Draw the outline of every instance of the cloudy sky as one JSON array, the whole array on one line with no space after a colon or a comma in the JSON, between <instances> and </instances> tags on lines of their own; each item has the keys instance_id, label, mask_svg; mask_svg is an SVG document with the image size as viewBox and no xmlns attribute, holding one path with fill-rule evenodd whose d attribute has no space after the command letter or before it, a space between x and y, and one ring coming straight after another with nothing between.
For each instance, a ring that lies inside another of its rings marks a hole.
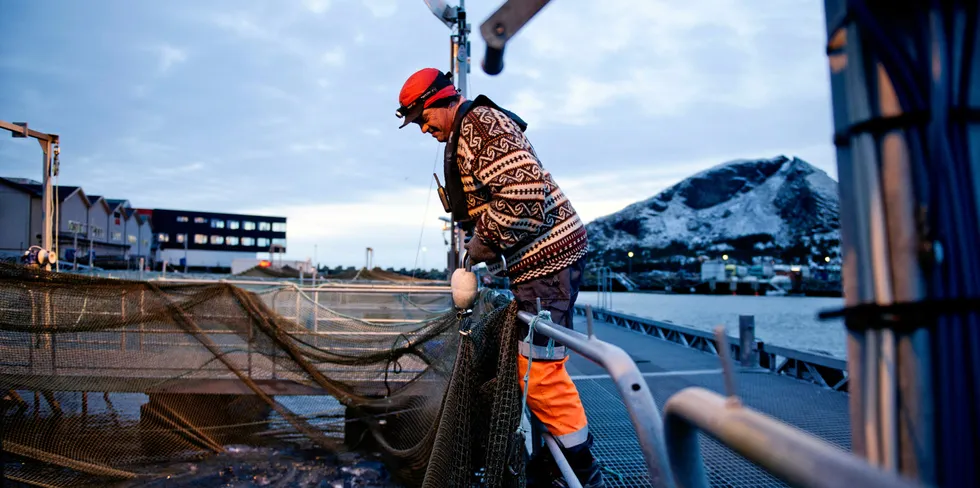
<instances>
[{"instance_id":1,"label":"cloudy sky","mask_svg":"<svg viewBox=\"0 0 980 488\"><path fill-rule=\"evenodd\" d=\"M135 206L265 214L288 217L288 259L314 257L323 265L362 265L365 247L374 247L374 265L443 267L446 251L438 218L443 212L431 184L434 169L441 175L441 145L412 127L397 131L397 93L406 77L421 67L449 68L449 30L434 18L421 0L231 0L143 2L124 0L0 0L0 120L29 122L32 128L62 135L60 184L82 186L87 193L127 199ZM508 44L504 74L490 78L478 68L485 47L479 25L503 0L469 0L466 4L473 28L470 94L484 93L530 123L527 133L540 157L586 221L617 211L703 169L733 159L796 155L835 176L822 0L554 0ZM40 155L37 144L0 135L0 176L40 178Z\"/></svg>"}]
</instances>

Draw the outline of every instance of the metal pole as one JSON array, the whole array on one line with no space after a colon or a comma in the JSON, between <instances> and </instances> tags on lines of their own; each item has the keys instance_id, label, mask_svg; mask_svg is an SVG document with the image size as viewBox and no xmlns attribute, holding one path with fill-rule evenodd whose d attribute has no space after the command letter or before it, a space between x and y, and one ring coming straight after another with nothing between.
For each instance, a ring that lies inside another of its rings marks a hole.
<instances>
[{"instance_id":1,"label":"metal pole","mask_svg":"<svg viewBox=\"0 0 980 488\"><path fill-rule=\"evenodd\" d=\"M188 251L190 235L188 232L184 236L184 244L185 244L184 248L185 252L184 259L184 273L186 274L188 271L189 260L188 259Z\"/></svg>"},{"instance_id":2,"label":"metal pole","mask_svg":"<svg viewBox=\"0 0 980 488\"><path fill-rule=\"evenodd\" d=\"M740 358L741 366L746 367L754 367L758 366L757 353L755 349L755 317L751 315L739 315L739 332Z\"/></svg>"},{"instance_id":3,"label":"metal pole","mask_svg":"<svg viewBox=\"0 0 980 488\"><path fill-rule=\"evenodd\" d=\"M465 4L465 0L460 0L460 4L457 11L458 27L459 31L458 36L458 44L455 49L456 53L456 65L458 72L459 85L458 89L463 97L466 98L468 94L467 85L469 69L470 69L469 54L469 44L468 35L470 30L470 26L466 21Z\"/></svg>"},{"instance_id":4,"label":"metal pole","mask_svg":"<svg viewBox=\"0 0 980 488\"><path fill-rule=\"evenodd\" d=\"M41 247L46 250L53 251L52 243L53 223L53 202L52 163L51 159L52 153L52 144L50 140L39 141L42 148L43 187L42 188L42 240ZM44 266L46 270L50 270L50 264L46 263Z\"/></svg>"}]
</instances>

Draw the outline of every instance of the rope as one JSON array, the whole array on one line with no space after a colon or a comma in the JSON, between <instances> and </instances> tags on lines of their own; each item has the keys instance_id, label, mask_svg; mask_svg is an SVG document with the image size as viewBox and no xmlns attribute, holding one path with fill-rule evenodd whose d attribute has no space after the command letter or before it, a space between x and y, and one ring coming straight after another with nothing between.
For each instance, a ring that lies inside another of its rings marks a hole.
<instances>
[{"instance_id":1,"label":"rope","mask_svg":"<svg viewBox=\"0 0 980 488\"><path fill-rule=\"evenodd\" d=\"M126 479L131 479L140 476L135 473L116 469L103 465L91 463L63 456L47 451L4 440L2 446L4 450L20 456L27 457L92 475Z\"/></svg>"},{"instance_id":2,"label":"rope","mask_svg":"<svg viewBox=\"0 0 980 488\"><path fill-rule=\"evenodd\" d=\"M540 320L544 320L551 321L551 315L549 310L541 310L529 323L529 331L523 342L527 343L530 349L533 345L533 338L535 325ZM528 355L528 365L523 380L525 385L522 400L522 405L521 412L526 411L528 392L530 388L529 379L531 368L533 361L533 352ZM549 337L548 346L548 356L551 357L554 347L554 339ZM517 431L523 434L527 433L522 426L519 426Z\"/></svg>"}]
</instances>

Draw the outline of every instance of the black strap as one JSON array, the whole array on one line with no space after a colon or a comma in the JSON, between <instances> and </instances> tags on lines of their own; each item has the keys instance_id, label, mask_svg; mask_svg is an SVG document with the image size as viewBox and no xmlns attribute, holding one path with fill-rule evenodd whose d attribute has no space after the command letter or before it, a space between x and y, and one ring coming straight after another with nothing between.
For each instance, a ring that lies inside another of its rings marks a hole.
<instances>
[{"instance_id":1,"label":"black strap","mask_svg":"<svg viewBox=\"0 0 980 488\"><path fill-rule=\"evenodd\" d=\"M871 118L854 124L848 128L834 135L834 144L838 147L844 147L849 146L852 137L863 134L881 135L896 130L909 128L918 125L922 126L928 123L930 119L930 111L917 111L915 112L907 112L893 116L884 116ZM950 120L957 123L980 123L980 109L971 107L955 108L950 108L949 115Z\"/></svg>"},{"instance_id":2,"label":"black strap","mask_svg":"<svg viewBox=\"0 0 980 488\"><path fill-rule=\"evenodd\" d=\"M935 327L935 319L945 315L960 314L980 311L980 298L952 298L950 299L928 299L911 302L902 302L882 305L873 303L856 305L840 309L824 311L818 314L818 319L823 321L844 318L847 329L856 331L890 329L900 331L913 331L918 329Z\"/></svg>"},{"instance_id":3,"label":"black strap","mask_svg":"<svg viewBox=\"0 0 980 488\"><path fill-rule=\"evenodd\" d=\"M488 106L502 112L514 121L523 132L528 126L525 121L515 114L500 107L487 97L479 94L476 99L462 103L456 114L450 138L446 145L444 159L445 189L451 209L454 220L463 224L464 230L471 231L474 224L470 220L468 208L457 162L457 152L462 121L468 112L480 106Z\"/></svg>"}]
</instances>

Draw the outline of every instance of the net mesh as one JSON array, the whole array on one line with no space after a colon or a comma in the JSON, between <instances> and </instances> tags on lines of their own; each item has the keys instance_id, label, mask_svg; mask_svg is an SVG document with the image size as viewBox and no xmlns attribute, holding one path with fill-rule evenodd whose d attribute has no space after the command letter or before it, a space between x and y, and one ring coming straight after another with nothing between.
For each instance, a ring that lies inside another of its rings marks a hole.
<instances>
[{"instance_id":1,"label":"net mesh","mask_svg":"<svg viewBox=\"0 0 980 488\"><path fill-rule=\"evenodd\" d=\"M338 291L277 286L238 287L229 283L191 284L115 280L54 273L0 262L0 386L5 479L38 486L141 486L186 475L170 468L175 461L202 461L246 448L302 449L320 453L312 466L337 462L337 455L355 451L379 458L397 483L404 486L524 486L523 438L517 434L521 406L516 367L517 335L515 304L489 292L481 293L472 315L458 315L446 293ZM293 469L289 479L300 480Z\"/></svg>"}]
</instances>

